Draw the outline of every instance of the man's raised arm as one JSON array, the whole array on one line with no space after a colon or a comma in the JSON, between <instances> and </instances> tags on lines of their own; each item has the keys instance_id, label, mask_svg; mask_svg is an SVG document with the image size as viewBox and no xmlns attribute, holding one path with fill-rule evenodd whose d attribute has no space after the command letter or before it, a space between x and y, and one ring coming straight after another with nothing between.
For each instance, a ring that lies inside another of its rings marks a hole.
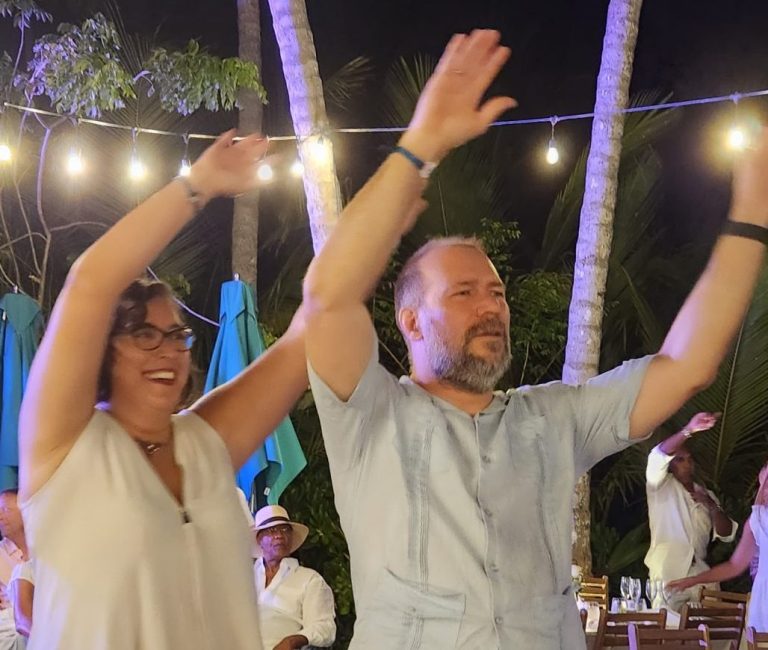
<instances>
[{"instance_id":1,"label":"man's raised arm","mask_svg":"<svg viewBox=\"0 0 768 650\"><path fill-rule=\"evenodd\" d=\"M339 398L345 400L352 394L370 360L375 335L365 302L381 276L402 235L408 231L425 204L421 199L429 169L424 164L437 163L452 149L483 133L500 114L516 104L511 98L499 97L483 102L483 96L509 56L509 49L499 45L499 33L488 30L477 30L468 35L454 35L420 97L412 120L395 151L347 206L327 243L311 264L304 282L304 303L307 310L306 354L314 370Z\"/></svg>"},{"instance_id":2,"label":"man's raised arm","mask_svg":"<svg viewBox=\"0 0 768 650\"><path fill-rule=\"evenodd\" d=\"M735 167L731 208L724 232L715 245L708 265L678 314L663 344L658 356L650 365L631 416L631 437L642 437L677 411L689 398L712 382L746 313L764 260L768 220L768 130L764 129L754 148L744 154Z\"/></svg>"}]
</instances>

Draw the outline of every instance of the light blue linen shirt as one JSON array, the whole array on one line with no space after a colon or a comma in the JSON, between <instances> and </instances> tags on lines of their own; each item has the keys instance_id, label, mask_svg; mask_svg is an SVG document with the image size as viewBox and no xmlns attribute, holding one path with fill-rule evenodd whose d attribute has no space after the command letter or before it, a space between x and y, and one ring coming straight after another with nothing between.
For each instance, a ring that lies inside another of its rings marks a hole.
<instances>
[{"instance_id":1,"label":"light blue linen shirt","mask_svg":"<svg viewBox=\"0 0 768 650\"><path fill-rule=\"evenodd\" d=\"M405 377L398 380L380 365L375 352L353 395L343 403L309 367L310 380L322 426L339 515L349 547L357 620L350 650L523 650L584 650L585 643L571 586L572 496L576 479L602 458L629 446L629 417L650 358L633 360L576 388L556 382L497 393L489 406L474 418L425 391Z\"/></svg>"}]
</instances>

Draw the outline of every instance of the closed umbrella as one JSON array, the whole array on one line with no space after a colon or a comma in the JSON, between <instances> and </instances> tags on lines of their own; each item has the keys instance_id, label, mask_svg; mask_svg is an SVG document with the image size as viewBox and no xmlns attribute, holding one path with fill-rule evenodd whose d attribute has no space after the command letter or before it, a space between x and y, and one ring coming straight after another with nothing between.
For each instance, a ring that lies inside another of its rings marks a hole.
<instances>
[{"instance_id":1,"label":"closed umbrella","mask_svg":"<svg viewBox=\"0 0 768 650\"><path fill-rule=\"evenodd\" d=\"M252 291L249 285L239 280L224 282L221 289L220 324L205 383L205 393L233 378L264 352L265 348L257 320L257 313ZM255 502L255 507L277 503L284 490L306 465L306 460L290 420L286 417L267 439L264 445L251 456L237 474L237 486Z\"/></svg>"},{"instance_id":2,"label":"closed umbrella","mask_svg":"<svg viewBox=\"0 0 768 650\"><path fill-rule=\"evenodd\" d=\"M28 378L30 366L38 346L43 327L43 318L40 307L37 302L28 296L18 293L8 293L0 301L0 339L2 347L1 371L2 393L0 408L0 490L17 487L19 458L18 449L18 427L20 406Z\"/></svg>"}]
</instances>

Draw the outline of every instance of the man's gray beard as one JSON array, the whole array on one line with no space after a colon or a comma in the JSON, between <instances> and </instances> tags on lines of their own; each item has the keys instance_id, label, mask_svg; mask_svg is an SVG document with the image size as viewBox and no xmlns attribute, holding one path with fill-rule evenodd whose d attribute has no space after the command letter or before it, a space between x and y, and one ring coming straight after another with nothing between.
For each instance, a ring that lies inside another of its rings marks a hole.
<instances>
[{"instance_id":1,"label":"man's gray beard","mask_svg":"<svg viewBox=\"0 0 768 650\"><path fill-rule=\"evenodd\" d=\"M432 371L437 378L456 387L472 393L480 394L488 392L494 389L497 383L505 373L511 364L510 344L509 337L503 340L505 354L496 361L489 361L474 355L468 350L471 339L465 341L460 350L452 350L445 342L438 332L433 328L432 335L428 337L426 342Z\"/></svg>"}]
</instances>

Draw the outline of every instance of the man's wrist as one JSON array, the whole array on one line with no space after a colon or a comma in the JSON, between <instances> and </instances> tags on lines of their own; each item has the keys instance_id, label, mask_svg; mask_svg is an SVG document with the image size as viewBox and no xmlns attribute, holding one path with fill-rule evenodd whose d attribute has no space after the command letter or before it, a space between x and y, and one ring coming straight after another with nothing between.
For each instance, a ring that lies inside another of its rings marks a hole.
<instances>
[{"instance_id":1,"label":"man's wrist","mask_svg":"<svg viewBox=\"0 0 768 650\"><path fill-rule=\"evenodd\" d=\"M764 245L768 245L768 228L761 224L754 223L732 219L728 219L723 225L720 235L727 236L731 236L754 240Z\"/></svg>"},{"instance_id":2,"label":"man's wrist","mask_svg":"<svg viewBox=\"0 0 768 650\"><path fill-rule=\"evenodd\" d=\"M440 162L447 152L437 141L435 137L428 133L421 131L408 129L399 140L398 145L405 148L423 161L436 164Z\"/></svg>"},{"instance_id":3,"label":"man's wrist","mask_svg":"<svg viewBox=\"0 0 768 650\"><path fill-rule=\"evenodd\" d=\"M686 426L679 432L687 439L691 438L694 433L694 431L688 427Z\"/></svg>"}]
</instances>

